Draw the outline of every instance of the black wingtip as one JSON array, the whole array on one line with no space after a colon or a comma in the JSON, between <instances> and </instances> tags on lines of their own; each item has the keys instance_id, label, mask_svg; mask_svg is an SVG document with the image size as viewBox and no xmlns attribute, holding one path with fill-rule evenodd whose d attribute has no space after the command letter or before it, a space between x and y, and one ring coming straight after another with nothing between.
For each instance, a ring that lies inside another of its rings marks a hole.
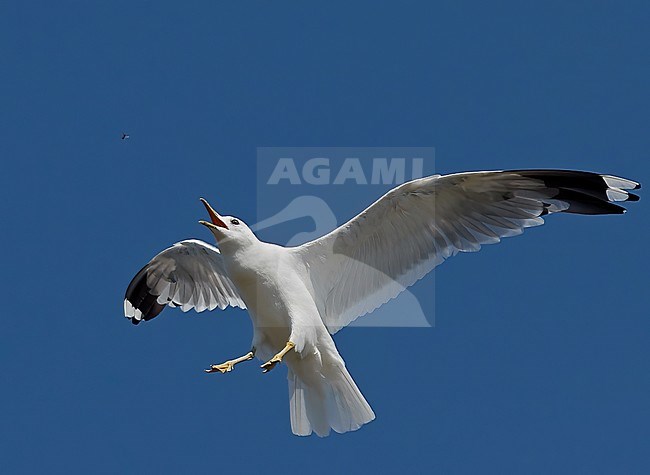
<instances>
[{"instance_id":1,"label":"black wingtip","mask_svg":"<svg viewBox=\"0 0 650 475\"><path fill-rule=\"evenodd\" d=\"M157 296L150 294L151 290L147 284L148 264L138 272L129 285L126 292L125 300L129 302L133 308L141 313L141 317L139 320L134 316L130 316L131 322L135 325L139 324L142 320L147 321L152 319L162 312L165 306L157 302Z\"/></svg>"},{"instance_id":2,"label":"black wingtip","mask_svg":"<svg viewBox=\"0 0 650 475\"><path fill-rule=\"evenodd\" d=\"M624 190L627 196L621 197L620 201L638 201L640 197L626 191L630 189L639 189L641 184L611 175L603 175L591 172L568 170L513 170L512 172L524 177L542 181L547 188L557 190L557 193L551 198L565 202L568 206L563 212L569 213L593 215L604 214L624 214L625 208L616 204L610 199L609 191L617 189L607 184L614 180L625 182Z\"/></svg>"}]
</instances>

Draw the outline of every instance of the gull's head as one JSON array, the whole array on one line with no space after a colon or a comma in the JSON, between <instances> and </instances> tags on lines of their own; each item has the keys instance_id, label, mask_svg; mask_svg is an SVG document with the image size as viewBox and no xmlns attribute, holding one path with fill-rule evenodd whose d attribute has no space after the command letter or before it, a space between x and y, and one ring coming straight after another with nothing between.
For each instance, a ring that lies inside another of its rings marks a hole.
<instances>
[{"instance_id":1,"label":"gull's head","mask_svg":"<svg viewBox=\"0 0 650 475\"><path fill-rule=\"evenodd\" d=\"M258 241L251 229L241 219L231 216L222 216L217 213L205 199L200 199L204 205L210 217L210 221L201 220L199 223L207 227L212 233L220 246L220 248L224 250L241 248Z\"/></svg>"}]
</instances>

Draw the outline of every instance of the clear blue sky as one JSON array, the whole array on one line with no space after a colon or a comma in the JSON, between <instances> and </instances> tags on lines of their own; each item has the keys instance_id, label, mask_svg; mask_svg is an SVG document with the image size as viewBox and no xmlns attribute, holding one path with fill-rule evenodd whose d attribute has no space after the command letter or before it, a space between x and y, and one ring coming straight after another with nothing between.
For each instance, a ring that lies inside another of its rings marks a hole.
<instances>
[{"instance_id":1,"label":"clear blue sky","mask_svg":"<svg viewBox=\"0 0 650 475\"><path fill-rule=\"evenodd\" d=\"M647 196L620 217L553 216L545 226L477 253L453 258L419 285L436 291L435 329L345 329L335 339L358 384L377 413L377 420L357 432L321 439L290 435L285 367L263 376L256 365L243 366L227 376L202 374L202 368L247 349L252 334L248 317L238 309L199 315L167 310L151 323L134 327L121 316L123 292L134 273L157 251L185 237L211 238L195 221L204 217L198 196L210 196L220 208L250 221L257 214L254 179L257 146L435 146L437 172L500 168L559 167L607 172L650 183L650 118L649 7L646 1L504 2L341 2L98 2L4 2L0 8L0 127L3 309L0 320L1 390L0 466L4 473L250 473L340 473L346 471L464 473L638 473L649 466L650 412ZM351 214L375 198L373 192L364 202L350 203Z\"/></svg>"}]
</instances>

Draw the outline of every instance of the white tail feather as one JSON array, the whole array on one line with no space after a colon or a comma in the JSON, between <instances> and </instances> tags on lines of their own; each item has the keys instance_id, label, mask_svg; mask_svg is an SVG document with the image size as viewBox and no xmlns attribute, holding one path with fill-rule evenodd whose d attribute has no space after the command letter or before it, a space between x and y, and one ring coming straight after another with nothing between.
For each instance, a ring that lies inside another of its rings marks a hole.
<instances>
[{"instance_id":1,"label":"white tail feather","mask_svg":"<svg viewBox=\"0 0 650 475\"><path fill-rule=\"evenodd\" d=\"M297 360L290 365L288 375L290 402L290 413L292 432L297 435L307 436L314 432L321 437L329 435L331 429L339 433L357 430L364 424L372 421L376 416L342 363L321 365L318 360L318 368L314 368L315 358L308 358Z\"/></svg>"}]
</instances>

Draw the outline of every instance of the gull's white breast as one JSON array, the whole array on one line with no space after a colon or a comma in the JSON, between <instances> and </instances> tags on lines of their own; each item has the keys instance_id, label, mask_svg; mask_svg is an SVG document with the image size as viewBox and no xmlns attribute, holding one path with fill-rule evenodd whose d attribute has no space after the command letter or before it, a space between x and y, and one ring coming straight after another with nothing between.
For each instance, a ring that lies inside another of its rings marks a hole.
<instances>
[{"instance_id":1,"label":"gull's white breast","mask_svg":"<svg viewBox=\"0 0 650 475\"><path fill-rule=\"evenodd\" d=\"M290 340L296 344L296 351L300 352L307 346L316 345L317 329L325 330L312 295L305 284L308 280L304 265L297 255L289 249L269 243L260 242L224 257L229 276L237 288L248 309L254 328L253 344L260 359L269 359Z\"/></svg>"}]
</instances>

